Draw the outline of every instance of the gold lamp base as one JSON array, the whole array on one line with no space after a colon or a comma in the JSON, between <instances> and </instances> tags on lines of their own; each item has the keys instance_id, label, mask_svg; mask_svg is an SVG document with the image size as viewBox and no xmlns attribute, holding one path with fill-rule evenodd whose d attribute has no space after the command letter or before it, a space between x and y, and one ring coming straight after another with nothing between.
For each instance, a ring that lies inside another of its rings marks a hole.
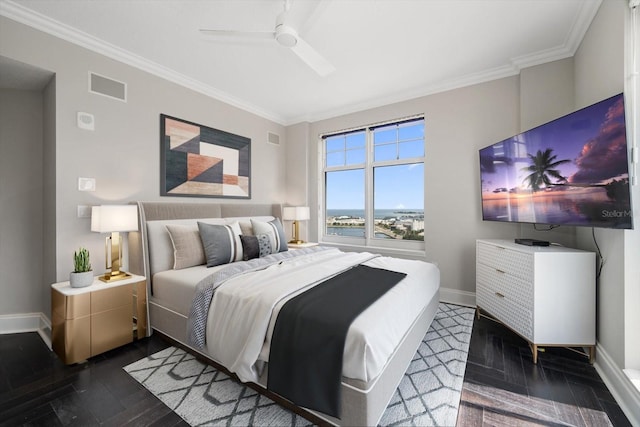
<instances>
[{"instance_id":1,"label":"gold lamp base","mask_svg":"<svg viewBox=\"0 0 640 427\"><path fill-rule=\"evenodd\" d=\"M301 244L306 243L304 242L306 241L293 239L288 242L290 244Z\"/></svg>"},{"instance_id":2,"label":"gold lamp base","mask_svg":"<svg viewBox=\"0 0 640 427\"><path fill-rule=\"evenodd\" d=\"M124 272L119 271L117 272L108 272L104 274L105 275L99 277L99 281L100 280L104 282L112 282L129 278L131 277L131 274Z\"/></svg>"}]
</instances>

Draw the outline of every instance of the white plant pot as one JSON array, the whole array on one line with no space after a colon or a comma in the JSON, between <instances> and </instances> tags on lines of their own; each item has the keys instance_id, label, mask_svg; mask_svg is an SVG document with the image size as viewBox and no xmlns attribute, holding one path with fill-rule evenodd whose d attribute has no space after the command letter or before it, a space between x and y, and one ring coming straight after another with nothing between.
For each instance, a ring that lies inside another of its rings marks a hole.
<instances>
[{"instance_id":1,"label":"white plant pot","mask_svg":"<svg viewBox=\"0 0 640 427\"><path fill-rule=\"evenodd\" d=\"M78 272L80 273L72 272L70 274L70 286L74 288L86 287L92 284L94 279L93 271L88 271L86 272Z\"/></svg>"}]
</instances>

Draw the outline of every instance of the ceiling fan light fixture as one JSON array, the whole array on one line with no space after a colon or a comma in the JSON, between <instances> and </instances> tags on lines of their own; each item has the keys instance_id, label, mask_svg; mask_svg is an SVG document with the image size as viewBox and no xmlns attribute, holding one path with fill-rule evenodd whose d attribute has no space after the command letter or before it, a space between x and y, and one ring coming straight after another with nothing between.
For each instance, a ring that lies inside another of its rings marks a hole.
<instances>
[{"instance_id":1,"label":"ceiling fan light fixture","mask_svg":"<svg viewBox=\"0 0 640 427\"><path fill-rule=\"evenodd\" d=\"M276 27L275 34L275 38L277 42L281 45L285 47L291 48L295 46L298 41L298 35L296 31L292 28L286 25L282 24Z\"/></svg>"}]
</instances>

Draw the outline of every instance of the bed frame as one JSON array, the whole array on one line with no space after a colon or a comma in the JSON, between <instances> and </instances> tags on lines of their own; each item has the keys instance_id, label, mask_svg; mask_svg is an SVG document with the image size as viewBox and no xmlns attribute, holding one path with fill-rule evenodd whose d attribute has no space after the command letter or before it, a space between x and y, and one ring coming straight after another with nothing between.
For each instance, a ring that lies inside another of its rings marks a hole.
<instances>
[{"instance_id":1,"label":"bed frame","mask_svg":"<svg viewBox=\"0 0 640 427\"><path fill-rule=\"evenodd\" d=\"M187 318L181 314L166 308L156 302L152 294L152 281L149 262L151 249L148 240L146 221L161 220L261 216L272 216L281 218L281 206L277 204L238 204L162 202L137 202L139 213L139 231L129 233L129 251L130 269L133 273L145 276L147 280L148 304L147 316L148 336L154 330L168 337L194 353L218 365L210 356L189 346L186 335ZM332 424L362 426L377 425L382 416L433 319L438 308L439 294L436 294L407 332L380 375L368 383L366 388L357 387L346 382L342 382L342 419L337 419L321 413L301 408L301 415L310 414ZM256 390L264 390L267 395L266 384L262 379Z\"/></svg>"}]
</instances>

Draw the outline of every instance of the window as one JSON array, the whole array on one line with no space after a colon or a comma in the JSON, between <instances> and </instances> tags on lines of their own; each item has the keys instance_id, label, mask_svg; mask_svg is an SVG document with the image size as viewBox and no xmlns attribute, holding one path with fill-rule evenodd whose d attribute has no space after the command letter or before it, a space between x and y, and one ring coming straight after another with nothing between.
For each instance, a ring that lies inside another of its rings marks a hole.
<instances>
[{"instance_id":1,"label":"window","mask_svg":"<svg viewBox=\"0 0 640 427\"><path fill-rule=\"evenodd\" d=\"M419 117L322 136L323 165L322 170L324 178L322 186L324 213L323 241L363 245L398 247L409 249L423 248L424 234L424 118Z\"/></svg>"}]
</instances>

